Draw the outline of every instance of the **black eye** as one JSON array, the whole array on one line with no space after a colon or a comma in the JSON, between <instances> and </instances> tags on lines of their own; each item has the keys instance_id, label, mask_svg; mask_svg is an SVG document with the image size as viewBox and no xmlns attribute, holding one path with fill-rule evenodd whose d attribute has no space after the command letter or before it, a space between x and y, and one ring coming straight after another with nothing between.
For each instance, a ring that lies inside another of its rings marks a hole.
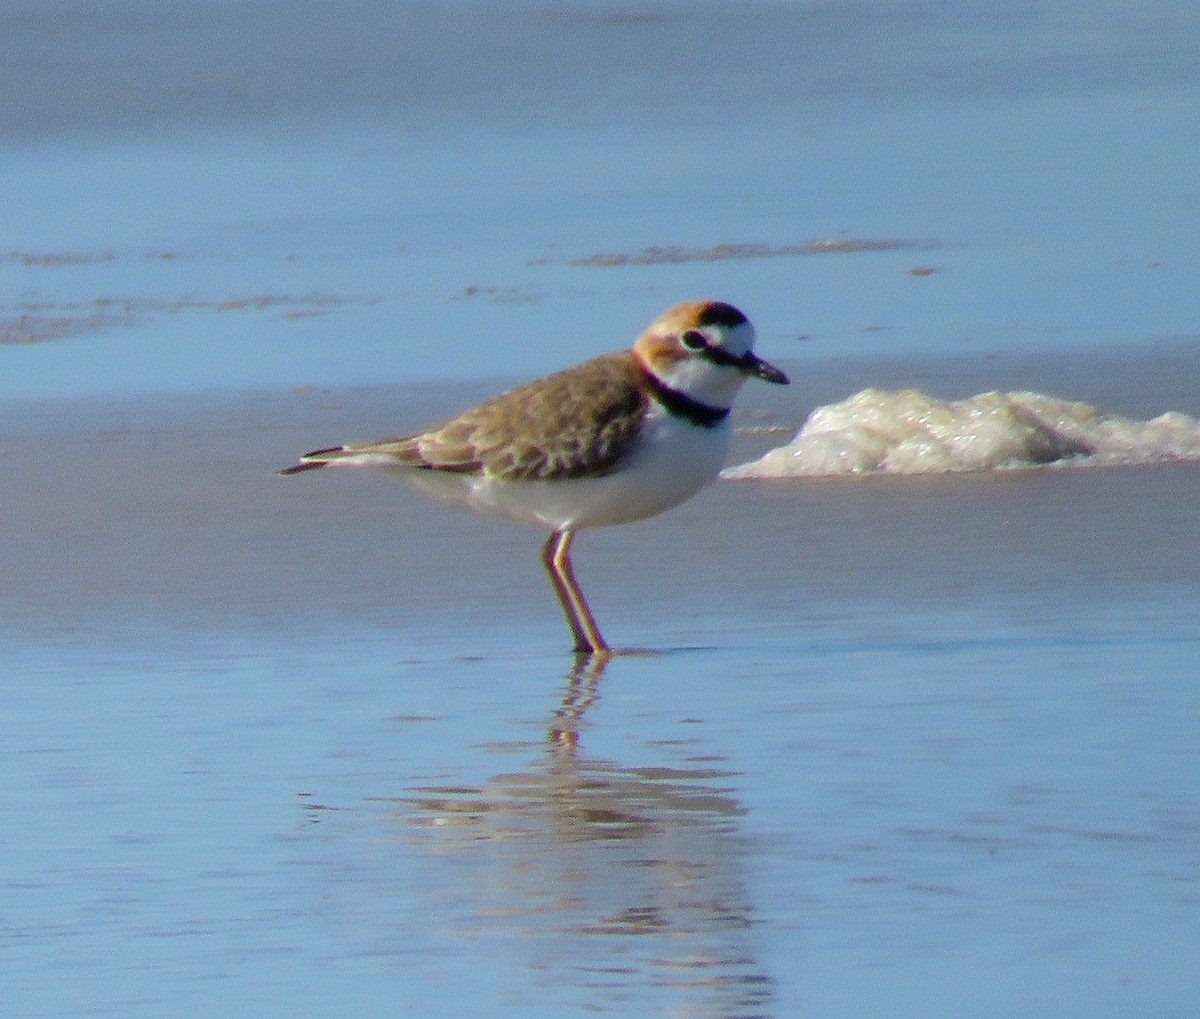
<instances>
[{"instance_id":1,"label":"black eye","mask_svg":"<svg viewBox=\"0 0 1200 1019\"><path fill-rule=\"evenodd\" d=\"M681 342L684 347L690 350L699 351L707 348L707 341L704 335L698 331L694 330L688 330L683 333L681 337Z\"/></svg>"}]
</instances>

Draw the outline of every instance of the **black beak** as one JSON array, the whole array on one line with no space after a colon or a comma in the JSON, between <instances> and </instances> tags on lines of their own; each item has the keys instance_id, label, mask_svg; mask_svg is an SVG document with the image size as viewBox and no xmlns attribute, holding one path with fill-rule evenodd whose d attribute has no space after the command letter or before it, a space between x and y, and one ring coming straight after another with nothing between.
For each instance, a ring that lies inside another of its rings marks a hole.
<instances>
[{"instance_id":1,"label":"black beak","mask_svg":"<svg viewBox=\"0 0 1200 1019\"><path fill-rule=\"evenodd\" d=\"M748 352L742 360L742 369L746 374L770 383L787 385L790 381L788 376L782 371L773 365L758 357L752 352Z\"/></svg>"}]
</instances>

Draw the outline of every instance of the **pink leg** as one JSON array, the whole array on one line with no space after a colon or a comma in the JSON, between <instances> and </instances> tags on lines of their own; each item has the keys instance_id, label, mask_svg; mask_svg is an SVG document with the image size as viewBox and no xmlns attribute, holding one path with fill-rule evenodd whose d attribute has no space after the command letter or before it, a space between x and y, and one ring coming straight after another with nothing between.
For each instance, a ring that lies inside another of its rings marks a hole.
<instances>
[{"instance_id":1,"label":"pink leg","mask_svg":"<svg viewBox=\"0 0 1200 1019\"><path fill-rule=\"evenodd\" d=\"M576 652L582 654L608 656L612 651L599 632L586 600L575 579L569 553L574 534L572 530L555 531L549 536L542 549L542 560L559 600L574 638Z\"/></svg>"}]
</instances>

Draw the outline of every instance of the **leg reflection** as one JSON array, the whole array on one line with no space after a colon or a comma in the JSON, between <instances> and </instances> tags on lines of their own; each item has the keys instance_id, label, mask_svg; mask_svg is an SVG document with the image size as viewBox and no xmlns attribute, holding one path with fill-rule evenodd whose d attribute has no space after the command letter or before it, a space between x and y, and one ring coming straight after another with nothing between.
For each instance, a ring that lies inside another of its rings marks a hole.
<instances>
[{"instance_id":1,"label":"leg reflection","mask_svg":"<svg viewBox=\"0 0 1200 1019\"><path fill-rule=\"evenodd\" d=\"M607 656L591 656L582 659L567 676L567 686L560 706L553 714L548 734L551 744L573 753L577 748L584 715L598 698L598 684L610 660Z\"/></svg>"},{"instance_id":2,"label":"leg reflection","mask_svg":"<svg viewBox=\"0 0 1200 1019\"><path fill-rule=\"evenodd\" d=\"M490 952L513 952L526 973L532 1002L551 988L565 1008L747 1019L770 1011L775 983L759 962L758 927L743 876L747 844L739 828L744 809L732 793L737 780L710 751L698 767L693 745L677 757L669 746L627 744L647 759L627 765L584 750L585 717L599 703L599 683L610 660L591 656L568 674L560 702L550 715L546 740L524 767L494 774L478 786L450 785L415 789L398 817L413 825L436 873L427 900L447 929L466 930Z\"/></svg>"}]
</instances>

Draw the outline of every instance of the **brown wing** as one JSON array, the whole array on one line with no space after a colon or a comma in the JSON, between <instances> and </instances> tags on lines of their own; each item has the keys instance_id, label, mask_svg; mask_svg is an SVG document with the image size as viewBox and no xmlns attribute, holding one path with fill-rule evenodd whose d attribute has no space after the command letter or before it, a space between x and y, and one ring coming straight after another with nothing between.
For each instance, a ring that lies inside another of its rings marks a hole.
<instances>
[{"instance_id":1,"label":"brown wing","mask_svg":"<svg viewBox=\"0 0 1200 1019\"><path fill-rule=\"evenodd\" d=\"M503 479L560 479L603 475L613 471L631 449L640 429L647 396L638 382L639 370L632 352L624 351L602 356L500 394L427 431L410 436L345 447L347 453L376 452L390 455L415 467L466 473L483 473Z\"/></svg>"}]
</instances>

